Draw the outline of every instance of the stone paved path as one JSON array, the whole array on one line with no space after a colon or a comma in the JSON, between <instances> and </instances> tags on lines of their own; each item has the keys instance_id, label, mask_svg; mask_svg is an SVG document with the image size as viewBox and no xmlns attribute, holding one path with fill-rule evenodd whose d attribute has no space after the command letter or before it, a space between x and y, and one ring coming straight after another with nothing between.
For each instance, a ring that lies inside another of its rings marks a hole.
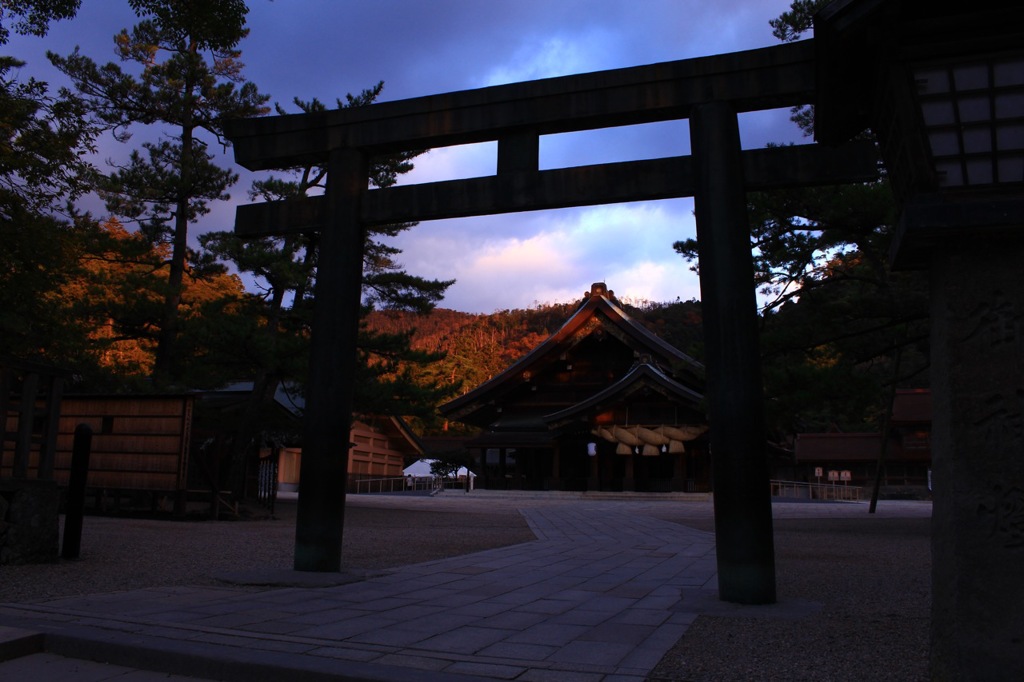
<instances>
[{"instance_id":1,"label":"stone paved path","mask_svg":"<svg viewBox=\"0 0 1024 682\"><path fill-rule=\"evenodd\" d=\"M11 625L16 617L49 625L48 630L76 632L85 626L107 644L130 633L141 645L172 650L182 642L259 654L278 665L329 671L333 662L339 674L376 672L386 680L391 668L462 674L501 679L642 680L698 614L679 605L683 589L714 588L715 570L712 534L628 512L628 504L605 503L523 509L537 541L411 566L363 581L323 588L283 588L254 592L228 588L167 588L55 600L46 604L2 607L0 621Z\"/></svg>"},{"instance_id":2,"label":"stone paved path","mask_svg":"<svg viewBox=\"0 0 1024 682\"><path fill-rule=\"evenodd\" d=\"M0 605L0 625L47 633L47 651L75 658L95 658L146 670L230 680L290 679L431 680L501 679L612 682L641 682L700 613L719 613L794 616L816 609L819 605L793 602L751 608L717 601L713 534L644 515L644 504L608 502L524 506L521 510L538 539L528 543L408 566L345 584L257 589L232 587L173 587L69 598L38 604ZM777 517L811 512L812 505L786 505L775 509ZM0 663L0 679L16 663ZM62 679L122 679L86 675ZM826 511L815 504L814 514Z\"/></svg>"}]
</instances>

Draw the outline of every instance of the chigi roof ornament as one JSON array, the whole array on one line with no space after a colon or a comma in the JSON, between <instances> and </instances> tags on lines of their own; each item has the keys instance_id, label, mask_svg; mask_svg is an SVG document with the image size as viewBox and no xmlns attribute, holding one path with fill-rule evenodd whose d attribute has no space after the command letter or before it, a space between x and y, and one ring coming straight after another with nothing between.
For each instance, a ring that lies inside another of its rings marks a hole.
<instances>
[{"instance_id":1,"label":"chigi roof ornament","mask_svg":"<svg viewBox=\"0 0 1024 682\"><path fill-rule=\"evenodd\" d=\"M613 291L609 290L604 282L597 282L592 284L590 291L584 294L584 298L588 299L594 296L599 296L614 301L615 299Z\"/></svg>"}]
</instances>

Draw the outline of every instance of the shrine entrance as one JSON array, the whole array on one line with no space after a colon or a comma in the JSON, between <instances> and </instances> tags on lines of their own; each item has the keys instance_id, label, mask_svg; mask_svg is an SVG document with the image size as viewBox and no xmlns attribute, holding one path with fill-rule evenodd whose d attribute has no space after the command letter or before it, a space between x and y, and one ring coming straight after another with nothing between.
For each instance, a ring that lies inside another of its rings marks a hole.
<instances>
[{"instance_id":1,"label":"shrine entrance","mask_svg":"<svg viewBox=\"0 0 1024 682\"><path fill-rule=\"evenodd\" d=\"M866 181L876 178L876 154L870 142L827 149L814 144L742 151L736 114L812 103L817 89L814 41L802 41L763 49L374 104L363 108L235 121L225 125L239 164L251 170L287 168L315 161L328 169L327 191L324 196L238 207L236 234L251 237L317 231L321 236L308 384L294 569L302 571L339 571L345 496L348 425L337 418L351 413L365 231L368 225L694 196L699 249L714 475L715 519L720 599L742 603L775 602L774 549L765 444L755 298L745 192L788 187ZM539 137L544 135L689 118L692 155L539 171ZM497 140L495 176L368 190L370 156Z\"/></svg>"}]
</instances>

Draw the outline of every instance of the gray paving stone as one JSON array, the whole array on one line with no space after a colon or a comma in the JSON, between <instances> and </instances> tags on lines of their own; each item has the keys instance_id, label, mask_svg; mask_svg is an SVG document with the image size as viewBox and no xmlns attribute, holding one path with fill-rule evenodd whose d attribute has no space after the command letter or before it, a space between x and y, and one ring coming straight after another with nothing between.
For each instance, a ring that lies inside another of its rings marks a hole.
<instances>
[{"instance_id":1,"label":"gray paving stone","mask_svg":"<svg viewBox=\"0 0 1024 682\"><path fill-rule=\"evenodd\" d=\"M499 629L465 626L424 640L418 644L416 648L434 651L469 654L474 653L496 642L507 638L513 632Z\"/></svg>"},{"instance_id":2,"label":"gray paving stone","mask_svg":"<svg viewBox=\"0 0 1024 682\"><path fill-rule=\"evenodd\" d=\"M342 660L362 662L366 662L378 660L384 658L381 652L364 648L348 647L318 647L307 652L307 655Z\"/></svg>"},{"instance_id":3,"label":"gray paving stone","mask_svg":"<svg viewBox=\"0 0 1024 682\"><path fill-rule=\"evenodd\" d=\"M428 633L397 629L392 627L374 630L349 637L346 641L357 644L361 643L395 647L408 647L431 637Z\"/></svg>"},{"instance_id":4,"label":"gray paving stone","mask_svg":"<svg viewBox=\"0 0 1024 682\"><path fill-rule=\"evenodd\" d=\"M588 641L629 644L635 647L641 643L657 629L653 626L607 622L590 629L577 639Z\"/></svg>"},{"instance_id":5,"label":"gray paving stone","mask_svg":"<svg viewBox=\"0 0 1024 682\"><path fill-rule=\"evenodd\" d=\"M515 609L517 611L532 613L539 613L551 615L555 615L563 613L578 606L576 602L556 599L537 599L525 603Z\"/></svg>"},{"instance_id":6,"label":"gray paving stone","mask_svg":"<svg viewBox=\"0 0 1024 682\"><path fill-rule=\"evenodd\" d=\"M601 594L597 594L582 604L581 608L586 610L601 611L610 614L614 614L635 606L638 600L624 597L607 596Z\"/></svg>"},{"instance_id":7,"label":"gray paving stone","mask_svg":"<svg viewBox=\"0 0 1024 682\"><path fill-rule=\"evenodd\" d=\"M639 601L637 606L612 617L608 622L617 624L638 625L658 626L667 621L672 615L664 610L658 609L639 608Z\"/></svg>"},{"instance_id":8,"label":"gray paving stone","mask_svg":"<svg viewBox=\"0 0 1024 682\"><path fill-rule=\"evenodd\" d=\"M309 625L286 621L277 620L273 621L262 621L239 626L239 629L264 634L278 634L285 635L294 633L298 631L306 629Z\"/></svg>"},{"instance_id":9,"label":"gray paving stone","mask_svg":"<svg viewBox=\"0 0 1024 682\"><path fill-rule=\"evenodd\" d=\"M349 637L362 633L387 627L396 624L394 620L373 616L363 616L347 619L340 622L315 626L292 633L298 635L323 639L343 640Z\"/></svg>"},{"instance_id":10,"label":"gray paving stone","mask_svg":"<svg viewBox=\"0 0 1024 682\"><path fill-rule=\"evenodd\" d=\"M299 624L307 627L317 625L323 625L340 622L348 618L354 617L354 614L333 609L331 610L322 610L309 613L297 613L289 615L284 622Z\"/></svg>"},{"instance_id":11,"label":"gray paving stone","mask_svg":"<svg viewBox=\"0 0 1024 682\"><path fill-rule=\"evenodd\" d=\"M378 663L385 665L394 666L404 668L411 668L419 670L440 671L450 666L453 662L446 659L440 658L402 654L388 654L379 658Z\"/></svg>"},{"instance_id":12,"label":"gray paving stone","mask_svg":"<svg viewBox=\"0 0 1024 682\"><path fill-rule=\"evenodd\" d=\"M616 666L628 655L632 652L634 647L628 644L591 641L586 641L577 639L567 643L547 659L554 662L562 662L600 666Z\"/></svg>"},{"instance_id":13,"label":"gray paving stone","mask_svg":"<svg viewBox=\"0 0 1024 682\"><path fill-rule=\"evenodd\" d=\"M439 635L470 624L480 622L480 618L476 616L446 612L439 612L432 616L415 619L404 620L395 624L393 628L421 633L427 636Z\"/></svg>"},{"instance_id":14,"label":"gray paving stone","mask_svg":"<svg viewBox=\"0 0 1024 682\"><path fill-rule=\"evenodd\" d=\"M481 601L459 607L450 612L454 615L459 615L474 616L483 618L503 614L507 612L508 608L506 604L492 602L490 601Z\"/></svg>"},{"instance_id":15,"label":"gray paving stone","mask_svg":"<svg viewBox=\"0 0 1024 682\"><path fill-rule=\"evenodd\" d=\"M268 651L292 653L305 653L317 647L313 645L274 639L256 639L217 633L208 633L201 636L193 638L193 641L213 644L226 645L245 649L256 647L263 651Z\"/></svg>"},{"instance_id":16,"label":"gray paving stone","mask_svg":"<svg viewBox=\"0 0 1024 682\"><path fill-rule=\"evenodd\" d=\"M212 627L223 627L227 628L244 626L253 623L263 622L265 619L259 615L254 615L248 612L235 612L218 615L207 616L197 620L191 621L193 624Z\"/></svg>"},{"instance_id":17,"label":"gray paving stone","mask_svg":"<svg viewBox=\"0 0 1024 682\"><path fill-rule=\"evenodd\" d=\"M486 647L478 652L479 656L509 659L527 662L537 662L542 661L558 650L558 646L514 642L505 640Z\"/></svg>"},{"instance_id":18,"label":"gray paving stone","mask_svg":"<svg viewBox=\"0 0 1024 682\"><path fill-rule=\"evenodd\" d=\"M407 597L393 597L395 596L365 602L355 603L347 607L355 610L370 611L376 613L413 605L419 603L418 599Z\"/></svg>"},{"instance_id":19,"label":"gray paving stone","mask_svg":"<svg viewBox=\"0 0 1024 682\"><path fill-rule=\"evenodd\" d=\"M559 646L564 646L589 630L589 626L546 622L542 622L513 634L506 639L510 642L525 643Z\"/></svg>"},{"instance_id":20,"label":"gray paving stone","mask_svg":"<svg viewBox=\"0 0 1024 682\"><path fill-rule=\"evenodd\" d=\"M578 608L556 616L548 621L557 624L589 626L594 626L609 620L614 615L604 611L599 611L587 610L583 608Z\"/></svg>"},{"instance_id":21,"label":"gray paving stone","mask_svg":"<svg viewBox=\"0 0 1024 682\"><path fill-rule=\"evenodd\" d=\"M478 623L482 626L519 631L534 625L540 622L548 620L548 614L510 610L506 609L504 611L490 616Z\"/></svg>"},{"instance_id":22,"label":"gray paving stone","mask_svg":"<svg viewBox=\"0 0 1024 682\"><path fill-rule=\"evenodd\" d=\"M481 596L466 592L453 592L453 593L421 602L424 606L436 606L451 609L479 602L484 598Z\"/></svg>"},{"instance_id":23,"label":"gray paving stone","mask_svg":"<svg viewBox=\"0 0 1024 682\"><path fill-rule=\"evenodd\" d=\"M624 674L613 674L605 676L601 682L646 682L647 678L645 674L630 675Z\"/></svg>"},{"instance_id":24,"label":"gray paving stone","mask_svg":"<svg viewBox=\"0 0 1024 682\"><path fill-rule=\"evenodd\" d=\"M603 682L610 677L600 673L594 673L576 672L560 670L529 669L516 681L529 682Z\"/></svg>"},{"instance_id":25,"label":"gray paving stone","mask_svg":"<svg viewBox=\"0 0 1024 682\"><path fill-rule=\"evenodd\" d=\"M494 679L506 679L510 680L519 677L527 669L522 667L474 662L456 662L444 670L446 672L468 675L474 675Z\"/></svg>"}]
</instances>

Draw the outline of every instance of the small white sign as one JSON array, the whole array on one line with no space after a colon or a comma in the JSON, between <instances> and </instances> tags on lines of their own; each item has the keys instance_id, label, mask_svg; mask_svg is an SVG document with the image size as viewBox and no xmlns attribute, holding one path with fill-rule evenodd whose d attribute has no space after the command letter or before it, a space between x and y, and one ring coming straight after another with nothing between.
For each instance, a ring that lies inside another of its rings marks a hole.
<instances>
[{"instance_id":1,"label":"small white sign","mask_svg":"<svg viewBox=\"0 0 1024 682\"><path fill-rule=\"evenodd\" d=\"M828 470L828 481L835 481L839 480L839 470Z\"/></svg>"},{"instance_id":2,"label":"small white sign","mask_svg":"<svg viewBox=\"0 0 1024 682\"><path fill-rule=\"evenodd\" d=\"M842 470L840 476L841 480L847 482L852 480L852 476L851 471L847 470Z\"/></svg>"},{"instance_id":3,"label":"small white sign","mask_svg":"<svg viewBox=\"0 0 1024 682\"><path fill-rule=\"evenodd\" d=\"M815 474L814 472L815 477L820 479L823 475L823 468L821 467L815 467Z\"/></svg>"}]
</instances>

